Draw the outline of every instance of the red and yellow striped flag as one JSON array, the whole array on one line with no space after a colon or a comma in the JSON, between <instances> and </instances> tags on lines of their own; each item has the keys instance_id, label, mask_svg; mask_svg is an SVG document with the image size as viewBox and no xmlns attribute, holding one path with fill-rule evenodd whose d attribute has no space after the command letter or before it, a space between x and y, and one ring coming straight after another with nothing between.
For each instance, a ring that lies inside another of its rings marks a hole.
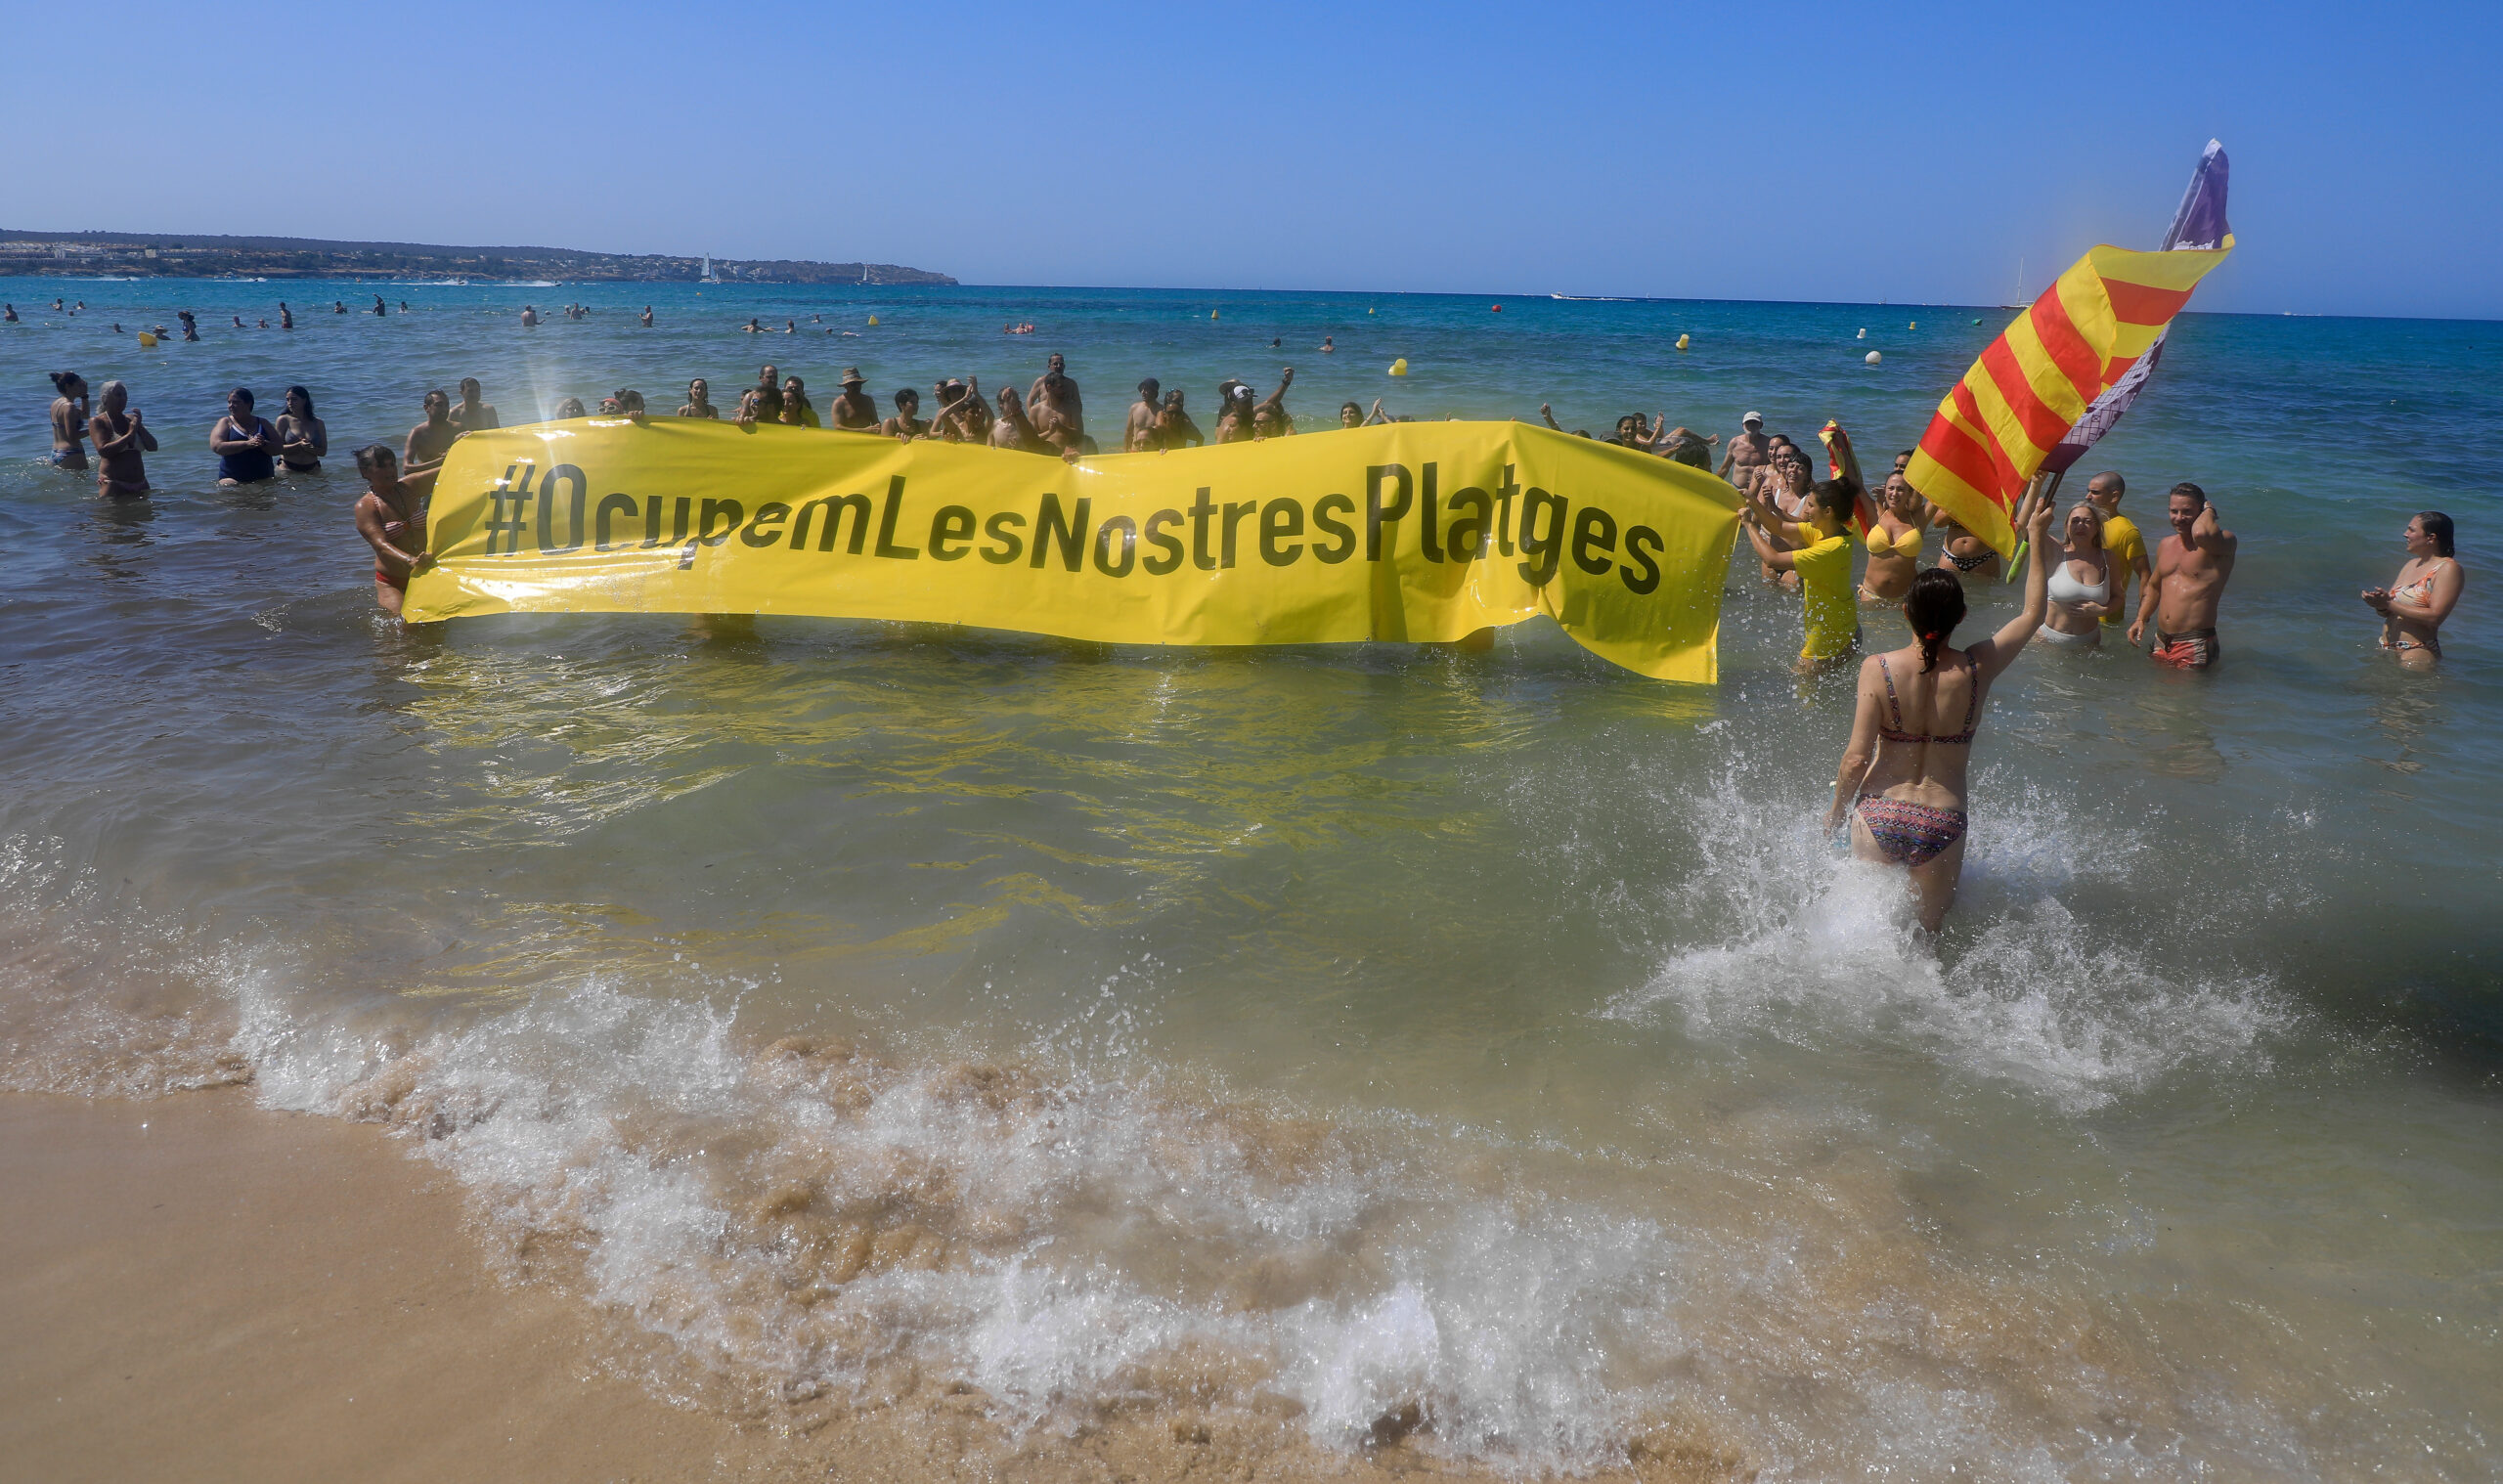
<instances>
[{"instance_id":1,"label":"red and yellow striped flag","mask_svg":"<svg viewBox=\"0 0 2503 1484\"><path fill-rule=\"evenodd\" d=\"M2131 369L2186 302L2197 283L2233 249L2229 234L2217 248L2139 252L2099 244L2068 270L1986 350L1941 403L1906 472L1913 487L2005 557L2015 548L2012 508L2053 449L2094 400Z\"/></svg>"}]
</instances>

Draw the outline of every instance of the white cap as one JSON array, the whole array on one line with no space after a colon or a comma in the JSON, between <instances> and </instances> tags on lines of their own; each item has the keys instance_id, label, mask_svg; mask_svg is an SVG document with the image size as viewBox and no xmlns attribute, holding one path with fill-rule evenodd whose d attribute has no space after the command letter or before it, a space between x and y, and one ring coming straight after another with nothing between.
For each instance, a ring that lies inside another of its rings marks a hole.
<instances>
[{"instance_id":1,"label":"white cap","mask_svg":"<svg viewBox=\"0 0 2503 1484\"><path fill-rule=\"evenodd\" d=\"M1742 418L1742 424L1753 423L1761 423L1764 415L1759 412L1752 411L1745 414Z\"/></svg>"}]
</instances>

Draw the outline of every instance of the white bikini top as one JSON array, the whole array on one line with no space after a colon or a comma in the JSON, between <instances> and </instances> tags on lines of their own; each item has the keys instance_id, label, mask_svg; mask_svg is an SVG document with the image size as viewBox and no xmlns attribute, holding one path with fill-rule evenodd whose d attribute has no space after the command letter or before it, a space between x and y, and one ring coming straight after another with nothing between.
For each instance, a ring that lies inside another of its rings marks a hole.
<instances>
[{"instance_id":1,"label":"white bikini top","mask_svg":"<svg viewBox=\"0 0 2503 1484\"><path fill-rule=\"evenodd\" d=\"M2073 607L2081 603L2102 604L2107 601L2109 590L2109 578L2088 587L2070 575L2068 559L2061 558L2046 582L2046 596L2050 602L2066 607Z\"/></svg>"}]
</instances>

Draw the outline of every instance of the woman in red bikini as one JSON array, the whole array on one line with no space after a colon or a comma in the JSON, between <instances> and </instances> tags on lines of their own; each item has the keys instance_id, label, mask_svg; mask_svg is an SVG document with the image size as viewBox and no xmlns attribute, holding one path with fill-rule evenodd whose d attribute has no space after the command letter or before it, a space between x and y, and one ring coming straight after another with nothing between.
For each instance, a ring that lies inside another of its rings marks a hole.
<instances>
[{"instance_id":1,"label":"woman in red bikini","mask_svg":"<svg viewBox=\"0 0 2503 1484\"><path fill-rule=\"evenodd\" d=\"M400 617L409 577L433 562L424 547L425 504L440 469L439 465L403 477L397 456L387 445L373 444L357 450L356 466L369 485L354 506L354 525L373 550L376 604L394 617Z\"/></svg>"},{"instance_id":2,"label":"woman in red bikini","mask_svg":"<svg viewBox=\"0 0 2503 1484\"><path fill-rule=\"evenodd\" d=\"M2023 651L2044 619L2046 604L2045 534L2052 516L2046 501L2028 523L2031 551L2023 610L1997 633L1960 651L1945 644L1965 614L1964 590L1954 572L1934 566L1918 573L1902 607L1916 644L1872 657L1862 664L1852 736L1843 755L1825 828L1840 829L1848 817L1856 856L1908 867L1921 927L1935 934L1954 899L1963 853L1967 772L1983 699L1991 682Z\"/></svg>"}]
</instances>

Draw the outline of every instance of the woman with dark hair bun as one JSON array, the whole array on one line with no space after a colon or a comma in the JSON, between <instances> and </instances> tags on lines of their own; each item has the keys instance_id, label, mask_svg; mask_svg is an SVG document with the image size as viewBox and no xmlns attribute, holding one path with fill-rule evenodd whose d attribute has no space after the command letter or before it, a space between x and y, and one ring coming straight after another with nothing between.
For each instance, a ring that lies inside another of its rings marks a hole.
<instances>
[{"instance_id":1,"label":"woman with dark hair bun","mask_svg":"<svg viewBox=\"0 0 2503 1484\"><path fill-rule=\"evenodd\" d=\"M2454 523L2446 513L2429 510L2412 517L2403 535L2409 558L2390 588L2366 589L2360 597L2386 620L2380 647L2394 653L2402 666L2414 670L2431 670L2441 657L2437 632L2464 592L2464 572L2455 557Z\"/></svg>"},{"instance_id":2,"label":"woman with dark hair bun","mask_svg":"<svg viewBox=\"0 0 2503 1484\"><path fill-rule=\"evenodd\" d=\"M1936 933L1956 895L1967 824L1966 780L1982 702L1989 685L2026 646L2042 623L2046 608L2048 502L2042 502L2027 525L2031 550L2023 609L1994 635L1958 651L1946 643L1967 611L1961 583L1952 570L1933 566L1918 573L1902 608L1916 643L1866 660L1861 667L1853 730L1843 755L1825 826L1830 832L1848 821L1857 857L1908 867L1921 927Z\"/></svg>"},{"instance_id":3,"label":"woman with dark hair bun","mask_svg":"<svg viewBox=\"0 0 2503 1484\"><path fill-rule=\"evenodd\" d=\"M88 384L75 371L56 371L48 374L58 393L49 410L53 444L51 460L55 466L75 471L88 468L85 447L90 410Z\"/></svg>"}]
</instances>

